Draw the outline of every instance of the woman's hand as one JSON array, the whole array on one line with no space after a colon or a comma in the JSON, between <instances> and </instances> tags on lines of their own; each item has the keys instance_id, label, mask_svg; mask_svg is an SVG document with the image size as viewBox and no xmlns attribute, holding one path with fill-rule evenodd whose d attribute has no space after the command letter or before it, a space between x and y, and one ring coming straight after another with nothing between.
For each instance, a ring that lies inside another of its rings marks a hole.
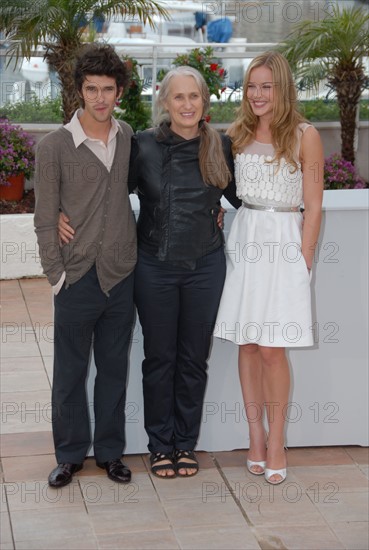
<instances>
[{"instance_id":1,"label":"woman's hand","mask_svg":"<svg viewBox=\"0 0 369 550\"><path fill-rule=\"evenodd\" d=\"M69 243L74 237L74 233L75 233L74 229L70 226L68 222L70 221L68 217L62 212L59 215L58 228L58 232L59 240L61 245Z\"/></svg>"},{"instance_id":2,"label":"woman's hand","mask_svg":"<svg viewBox=\"0 0 369 550\"><path fill-rule=\"evenodd\" d=\"M307 269L309 273L310 274L312 267L312 265L309 265L308 262L307 258L304 257L305 262Z\"/></svg>"}]
</instances>

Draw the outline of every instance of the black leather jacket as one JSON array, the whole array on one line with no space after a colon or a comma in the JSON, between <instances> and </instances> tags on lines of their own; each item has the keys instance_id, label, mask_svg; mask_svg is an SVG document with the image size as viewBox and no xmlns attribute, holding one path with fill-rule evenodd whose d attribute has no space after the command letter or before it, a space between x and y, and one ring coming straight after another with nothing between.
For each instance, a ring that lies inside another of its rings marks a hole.
<instances>
[{"instance_id":1,"label":"black leather jacket","mask_svg":"<svg viewBox=\"0 0 369 550\"><path fill-rule=\"evenodd\" d=\"M200 138L186 140L173 133L166 124L161 127L140 132L132 137L132 146L129 183L131 191L137 188L140 205L140 212L137 224L138 247L164 261L194 269L196 260L224 245L223 233L216 223L220 205L220 199L223 193L230 203L238 209L242 202L237 198L234 180L223 190L204 183L200 171L198 157ZM230 138L222 134L223 147L226 159L232 174L234 170ZM215 158L213 170L219 169Z\"/></svg>"}]
</instances>

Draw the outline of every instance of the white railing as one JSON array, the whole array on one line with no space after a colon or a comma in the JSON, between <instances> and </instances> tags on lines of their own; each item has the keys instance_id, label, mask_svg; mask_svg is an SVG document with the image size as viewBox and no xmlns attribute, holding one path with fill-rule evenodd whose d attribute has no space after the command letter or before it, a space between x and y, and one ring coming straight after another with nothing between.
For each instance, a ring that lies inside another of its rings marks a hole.
<instances>
[{"instance_id":1,"label":"white railing","mask_svg":"<svg viewBox=\"0 0 369 550\"><path fill-rule=\"evenodd\" d=\"M231 88L237 80L238 84L243 79L243 75L250 61L256 56L265 51L279 47L281 43L268 42L250 43L245 39L239 38L227 43L219 43L189 42L185 40L173 43L161 42L159 37L157 42L140 43L128 38L123 38L112 43L119 55L127 55L137 60L140 77L151 86L152 90L156 90L158 69L169 67L173 59L180 53L187 53L196 48L212 47L214 54L214 60L220 59L227 72L226 85L231 83ZM305 92L299 92L299 99L310 99L325 96L327 92L326 84L323 80L317 89ZM1 46L10 43L4 40L0 40L0 78L4 90L7 83L2 74L3 67L6 67L7 48ZM19 96L10 100L23 99L27 79L21 73L21 65L18 63L19 80L12 81L20 91L12 95ZM45 89L53 91L57 86L55 80L51 86L50 80L41 80L37 81L38 87L32 91L41 95ZM32 58L44 58L44 51L40 47L30 53ZM155 92L151 92L152 110L155 105ZM49 76L48 67L45 63L44 75ZM0 94L0 106L2 102L3 90ZM236 73L238 78L233 77Z\"/></svg>"},{"instance_id":2,"label":"white railing","mask_svg":"<svg viewBox=\"0 0 369 550\"><path fill-rule=\"evenodd\" d=\"M269 49L275 49L280 44L276 43L249 43L245 40L226 43L212 43L194 42L189 44L188 42L165 43L161 42L146 44L135 43L129 44L128 40L124 40L120 43L116 42L112 44L120 55L127 55L137 60L141 79L146 80L145 73L151 74L151 84L152 90L156 90L157 80L157 73L160 68L168 68L172 60L176 57L178 53L187 53L196 48L202 48L211 47L214 52L214 59L220 59L228 74L233 71L238 70L239 74L242 75L248 63L252 58ZM31 57L38 58L44 58L44 52L39 49L31 52ZM0 58L8 57L7 48L0 48ZM154 108L155 98L154 92L152 95L152 108ZM20 74L19 83L27 80ZM5 40L0 40L0 46L8 44ZM235 63L230 63L231 60L235 60Z\"/></svg>"}]
</instances>

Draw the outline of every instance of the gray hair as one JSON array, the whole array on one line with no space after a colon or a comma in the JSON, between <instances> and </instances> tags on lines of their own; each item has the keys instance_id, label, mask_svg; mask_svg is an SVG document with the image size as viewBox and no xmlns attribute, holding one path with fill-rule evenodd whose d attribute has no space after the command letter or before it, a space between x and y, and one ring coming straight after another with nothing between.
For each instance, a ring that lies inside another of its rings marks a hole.
<instances>
[{"instance_id":1,"label":"gray hair","mask_svg":"<svg viewBox=\"0 0 369 550\"><path fill-rule=\"evenodd\" d=\"M207 113L210 107L210 95L208 87L203 77L200 72L192 67L186 65L171 69L165 76L161 83L156 103L155 116L155 123L158 127L162 122L170 122L170 116L165 107L169 92L170 81L177 76L190 76L194 78L202 96L203 104L203 116Z\"/></svg>"},{"instance_id":2,"label":"gray hair","mask_svg":"<svg viewBox=\"0 0 369 550\"><path fill-rule=\"evenodd\" d=\"M221 138L217 131L204 121L199 127L200 141L198 156L200 171L205 184L212 185L221 189L226 188L232 177L224 152ZM157 126L165 122L171 122L169 113L165 107L169 92L169 86L172 79L176 76L190 76L194 78L201 94L203 102L203 116L207 113L210 107L210 95L208 87L201 73L195 69L189 66L180 66L169 71L165 76L161 84L156 104L156 111L155 122ZM217 169L213 170L216 163Z\"/></svg>"}]
</instances>

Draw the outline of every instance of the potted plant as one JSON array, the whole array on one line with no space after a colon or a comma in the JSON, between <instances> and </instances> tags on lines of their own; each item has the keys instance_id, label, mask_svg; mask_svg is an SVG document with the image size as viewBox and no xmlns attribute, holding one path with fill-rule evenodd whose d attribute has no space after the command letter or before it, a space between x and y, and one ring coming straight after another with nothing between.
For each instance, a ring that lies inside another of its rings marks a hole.
<instances>
[{"instance_id":1,"label":"potted plant","mask_svg":"<svg viewBox=\"0 0 369 550\"><path fill-rule=\"evenodd\" d=\"M20 201L23 195L25 178L29 178L33 174L34 166L34 139L19 126L11 124L8 119L2 118L0 121L0 199L10 201Z\"/></svg>"}]
</instances>

